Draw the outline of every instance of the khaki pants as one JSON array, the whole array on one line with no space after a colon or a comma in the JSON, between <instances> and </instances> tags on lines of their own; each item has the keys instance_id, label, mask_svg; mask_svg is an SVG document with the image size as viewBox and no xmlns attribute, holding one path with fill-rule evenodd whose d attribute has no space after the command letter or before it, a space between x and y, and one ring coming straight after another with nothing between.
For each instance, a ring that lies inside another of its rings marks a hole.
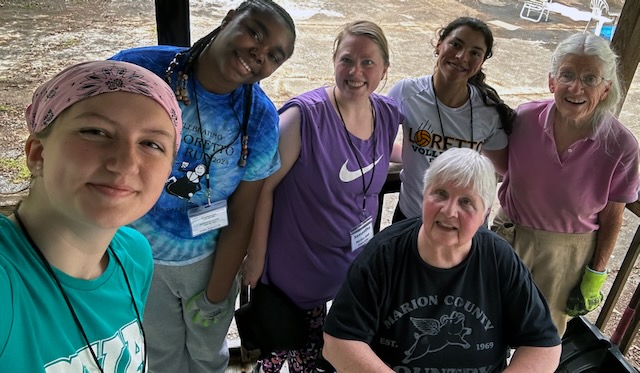
<instances>
[{"instance_id":1,"label":"khaki pants","mask_svg":"<svg viewBox=\"0 0 640 373\"><path fill-rule=\"evenodd\" d=\"M578 285L584 272L584 267L591 261L596 245L596 232L577 234L549 232L525 227L512 223L501 208L495 218L491 228L511 244L520 258L530 270L534 281L545 297L550 309L552 317L560 336L564 334L569 317L565 312L568 297L571 290Z\"/></svg>"}]
</instances>

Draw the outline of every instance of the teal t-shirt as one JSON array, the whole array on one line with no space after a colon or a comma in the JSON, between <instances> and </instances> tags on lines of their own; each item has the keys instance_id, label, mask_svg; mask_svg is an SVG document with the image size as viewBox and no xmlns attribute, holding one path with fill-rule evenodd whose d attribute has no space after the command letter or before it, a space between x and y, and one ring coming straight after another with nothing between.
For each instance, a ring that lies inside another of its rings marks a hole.
<instances>
[{"instance_id":1,"label":"teal t-shirt","mask_svg":"<svg viewBox=\"0 0 640 373\"><path fill-rule=\"evenodd\" d=\"M253 85L252 102L247 131L249 152L246 167L238 167L242 147L240 127L244 117L244 86L228 94L215 94L207 91L199 85L193 75L188 80L189 105L180 102L183 122L182 141L170 176L167 180L163 193L153 208L145 216L130 225L145 235L151 244L156 263L167 265L187 265L203 259L215 251L220 229L214 230L194 237L188 215L188 210L208 204L207 189L211 194L211 202L226 201L235 191L241 181L256 181L268 177L280 167L278 148L278 114L273 104L257 83ZM167 67L178 52L185 52L185 48L169 46L152 46L121 51L110 59L130 62L146 68L164 78ZM175 88L177 71L181 69L180 64L173 73L171 85Z\"/></svg>"},{"instance_id":2,"label":"teal t-shirt","mask_svg":"<svg viewBox=\"0 0 640 373\"><path fill-rule=\"evenodd\" d=\"M18 227L5 217L0 215L0 372L25 372L70 373L98 372L94 361L62 295L37 254ZM83 280L71 277L54 268L55 273L68 297L89 340L105 372L139 372L142 368L144 343L128 288L122 270L111 254L108 266L102 275L92 280ZM118 230L111 243L111 247L122 263L127 275L141 318L153 275L153 262L149 243L139 232L125 227Z\"/></svg>"}]
</instances>

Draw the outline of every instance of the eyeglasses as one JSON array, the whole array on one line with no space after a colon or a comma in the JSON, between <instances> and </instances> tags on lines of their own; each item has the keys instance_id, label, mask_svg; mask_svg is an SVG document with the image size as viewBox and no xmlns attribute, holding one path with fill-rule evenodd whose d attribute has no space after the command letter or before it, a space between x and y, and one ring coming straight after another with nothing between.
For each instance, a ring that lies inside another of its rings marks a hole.
<instances>
[{"instance_id":1,"label":"eyeglasses","mask_svg":"<svg viewBox=\"0 0 640 373\"><path fill-rule=\"evenodd\" d=\"M598 86L604 81L603 77L591 74L585 74L578 77L584 87L594 88ZM556 78L559 83L566 85L572 85L578 78L574 72L570 71L561 71L556 74Z\"/></svg>"}]
</instances>

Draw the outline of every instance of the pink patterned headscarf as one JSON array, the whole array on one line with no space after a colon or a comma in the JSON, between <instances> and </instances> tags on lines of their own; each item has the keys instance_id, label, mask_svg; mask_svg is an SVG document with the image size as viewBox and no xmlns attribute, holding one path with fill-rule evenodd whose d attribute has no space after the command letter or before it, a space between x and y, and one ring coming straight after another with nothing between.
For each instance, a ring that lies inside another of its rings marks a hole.
<instances>
[{"instance_id":1,"label":"pink patterned headscarf","mask_svg":"<svg viewBox=\"0 0 640 373\"><path fill-rule=\"evenodd\" d=\"M31 134L37 134L46 128L66 109L79 101L105 93L121 91L139 94L152 98L162 106L169 116L174 126L176 135L176 150L180 145L182 127L181 110L171 88L159 77L147 69L130 63L117 61L91 61L70 66L42 85L35 91L31 103L26 110L26 118L28 129Z\"/></svg>"}]
</instances>

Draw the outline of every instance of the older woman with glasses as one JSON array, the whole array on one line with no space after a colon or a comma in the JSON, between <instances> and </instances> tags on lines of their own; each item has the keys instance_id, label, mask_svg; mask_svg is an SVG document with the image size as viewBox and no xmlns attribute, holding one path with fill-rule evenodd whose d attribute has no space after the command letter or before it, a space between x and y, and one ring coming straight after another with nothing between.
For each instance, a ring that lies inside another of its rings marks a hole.
<instances>
[{"instance_id":1,"label":"older woman with glasses","mask_svg":"<svg viewBox=\"0 0 640 373\"><path fill-rule=\"evenodd\" d=\"M621 224L625 204L638 199L638 143L634 136L612 113L619 103L621 90L617 72L617 57L605 40L597 36L581 33L572 35L558 45L552 57L548 85L554 99L525 103L518 108L514 129L509 138L508 168L498 194L502 208L491 227L510 242L532 273L535 282L546 297L559 333L563 334L569 317L585 314L597 308L603 297L600 290L606 278L606 266L615 244Z\"/></svg>"}]
</instances>

